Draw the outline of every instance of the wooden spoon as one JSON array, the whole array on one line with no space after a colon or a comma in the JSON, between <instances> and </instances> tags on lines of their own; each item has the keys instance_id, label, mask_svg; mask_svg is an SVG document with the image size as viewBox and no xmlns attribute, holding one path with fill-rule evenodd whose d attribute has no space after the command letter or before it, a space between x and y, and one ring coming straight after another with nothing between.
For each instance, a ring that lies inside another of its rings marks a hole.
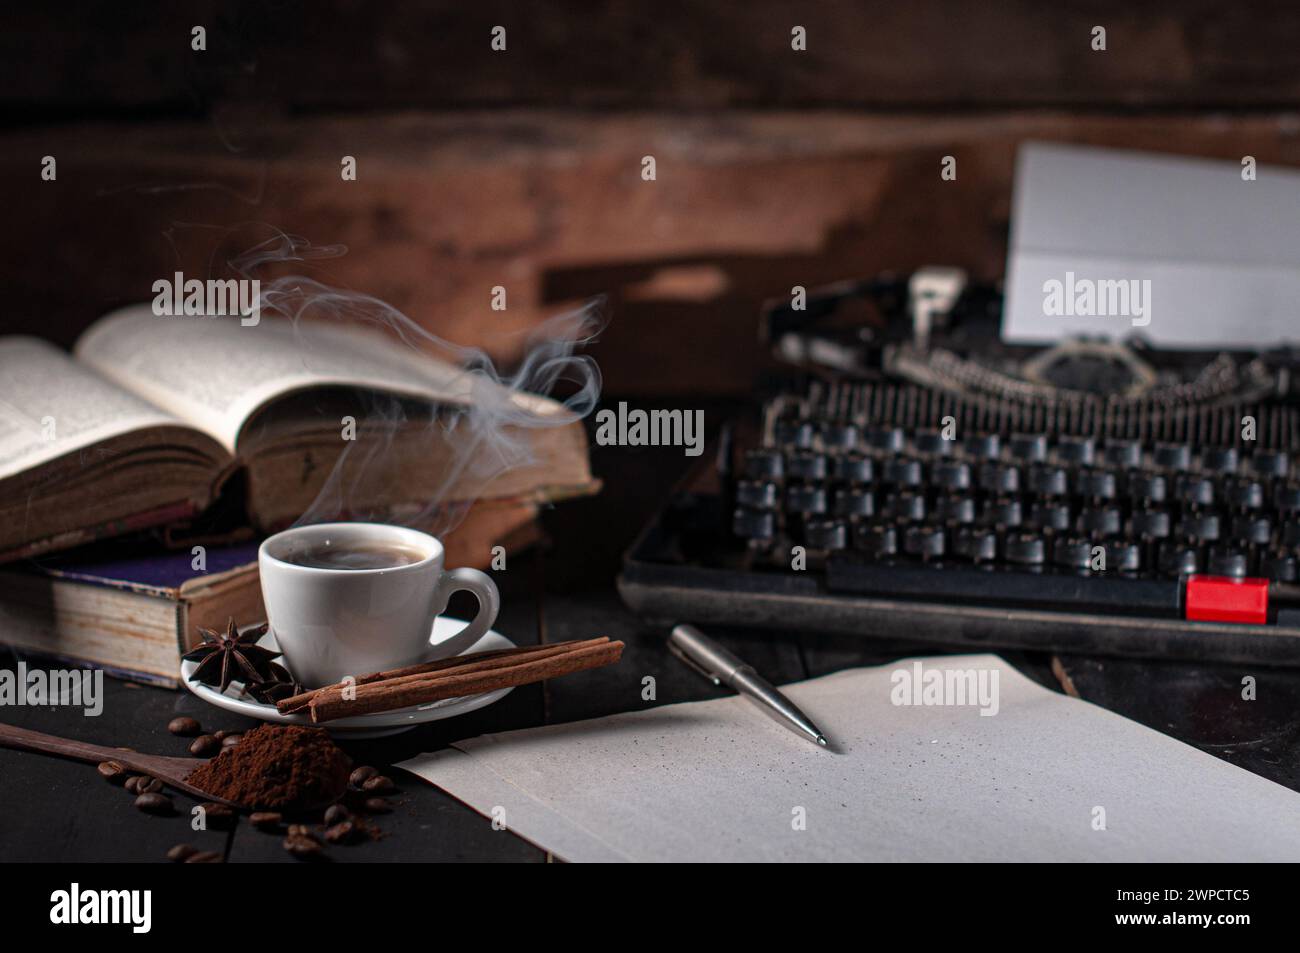
<instances>
[{"instance_id":1,"label":"wooden spoon","mask_svg":"<svg viewBox=\"0 0 1300 953\"><path fill-rule=\"evenodd\" d=\"M155 777L168 786L203 800L217 803L238 809L239 805L204 791L187 782L185 778L203 762L196 759L145 755L128 750L105 747L62 738L0 723L0 746L46 753L93 763L114 761L133 771Z\"/></svg>"}]
</instances>

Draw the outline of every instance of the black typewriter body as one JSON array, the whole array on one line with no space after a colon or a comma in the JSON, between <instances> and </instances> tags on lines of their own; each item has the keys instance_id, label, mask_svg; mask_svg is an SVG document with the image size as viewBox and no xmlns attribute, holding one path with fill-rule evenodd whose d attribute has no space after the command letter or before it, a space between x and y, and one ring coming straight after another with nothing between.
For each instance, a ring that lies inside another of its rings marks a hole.
<instances>
[{"instance_id":1,"label":"black typewriter body","mask_svg":"<svg viewBox=\"0 0 1300 953\"><path fill-rule=\"evenodd\" d=\"M1298 355L1290 348L1255 353L1160 351L1136 338L1064 341L1050 347L1009 346L1000 341L1001 294L942 272L843 284L809 296L804 308L774 305L763 315L763 334L789 370L772 381L752 416L727 423L717 443L627 552L619 590L631 608L654 619L851 634L964 647L1012 647L1284 665L1300 665L1300 405L1292 383Z\"/></svg>"}]
</instances>

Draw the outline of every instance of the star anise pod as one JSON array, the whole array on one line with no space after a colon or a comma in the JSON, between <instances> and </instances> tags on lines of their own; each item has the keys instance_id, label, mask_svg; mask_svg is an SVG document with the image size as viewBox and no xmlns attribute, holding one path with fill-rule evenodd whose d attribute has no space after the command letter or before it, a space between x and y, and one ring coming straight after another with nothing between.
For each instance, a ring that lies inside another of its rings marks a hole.
<instances>
[{"instance_id":1,"label":"star anise pod","mask_svg":"<svg viewBox=\"0 0 1300 953\"><path fill-rule=\"evenodd\" d=\"M282 680L269 680L245 686L245 694L264 704L274 704L279 701L306 692L305 686L295 680L288 679Z\"/></svg>"},{"instance_id":2,"label":"star anise pod","mask_svg":"<svg viewBox=\"0 0 1300 953\"><path fill-rule=\"evenodd\" d=\"M183 660L199 662L189 680L216 686L224 692L235 678L254 683L272 679L271 662L281 654L257 645L257 641L265 633L267 626L263 624L243 633L239 633L232 618L228 622L226 631L222 633L202 628L198 629L205 640L183 656Z\"/></svg>"}]
</instances>

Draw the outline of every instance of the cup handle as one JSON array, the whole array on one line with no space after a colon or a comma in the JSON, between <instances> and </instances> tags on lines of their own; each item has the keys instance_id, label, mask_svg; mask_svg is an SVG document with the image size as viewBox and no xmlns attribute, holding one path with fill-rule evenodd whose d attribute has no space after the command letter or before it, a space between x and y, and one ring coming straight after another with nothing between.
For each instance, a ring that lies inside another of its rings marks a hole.
<instances>
[{"instance_id":1,"label":"cup handle","mask_svg":"<svg viewBox=\"0 0 1300 953\"><path fill-rule=\"evenodd\" d=\"M451 638L437 643L439 657L449 657L463 653L480 639L495 622L500 606L499 592L493 580L484 572L470 568L458 568L444 571L437 584L437 592L433 601L434 611L429 625L445 610L452 593L461 589L471 591L478 599L479 609L474 619L460 632Z\"/></svg>"}]
</instances>

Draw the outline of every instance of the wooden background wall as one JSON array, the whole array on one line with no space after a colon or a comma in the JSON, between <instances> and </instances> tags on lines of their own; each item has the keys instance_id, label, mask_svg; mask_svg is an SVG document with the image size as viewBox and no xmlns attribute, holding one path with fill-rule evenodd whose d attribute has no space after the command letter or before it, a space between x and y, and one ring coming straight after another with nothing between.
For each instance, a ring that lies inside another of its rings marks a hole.
<instances>
[{"instance_id":1,"label":"wooden background wall","mask_svg":"<svg viewBox=\"0 0 1300 953\"><path fill-rule=\"evenodd\" d=\"M189 276L224 273L224 258L280 230L349 252L316 268L316 276L385 298L440 334L511 358L525 330L546 315L600 292L609 295L610 326L595 348L611 394L744 393L764 358L753 333L759 303L792 287L929 263L956 263L992 279L1003 270L1013 154L1025 138L1064 140L1300 165L1300 8L1293 3L1115 2L1061 5L1034 1L878 3L679 2L379 3L348 1L151 4L111 2L11 5L0 40L0 201L6 302L0 327L70 341L94 318L115 305L149 298L151 282L180 268ZM58 158L58 180L40 181L42 156ZM341 181L341 156L356 156L358 181ZM492 286L507 287L509 310L490 310ZM957 157L957 181L940 181L942 156ZM806 27L808 51L790 50L790 28ZM190 28L206 26L207 51L190 50ZM507 52L490 50L490 30L507 27ZM642 156L656 157L657 181L640 179ZM1093 26L1107 28L1107 51L1090 49Z\"/></svg>"}]
</instances>

